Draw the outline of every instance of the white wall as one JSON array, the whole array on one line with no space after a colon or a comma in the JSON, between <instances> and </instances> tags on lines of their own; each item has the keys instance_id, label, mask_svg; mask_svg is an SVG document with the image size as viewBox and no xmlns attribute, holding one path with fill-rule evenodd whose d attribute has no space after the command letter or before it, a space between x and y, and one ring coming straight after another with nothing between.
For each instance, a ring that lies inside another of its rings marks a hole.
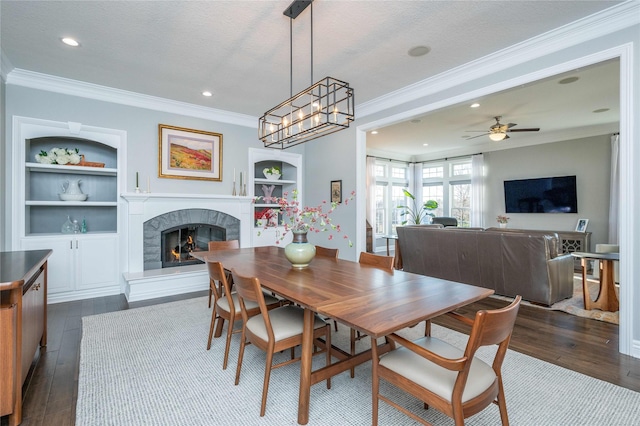
<instances>
[{"instance_id":1,"label":"white wall","mask_svg":"<svg viewBox=\"0 0 640 426\"><path fill-rule=\"evenodd\" d=\"M0 76L0 165L6 164L5 157L6 140L5 135L5 122L6 124L5 115L5 91L6 87L4 77ZM9 249L9 240L5 236L4 228L5 229L6 212L8 204L8 194L3 190L0 196L0 251L5 251ZM0 188L5 188L5 179L6 181L5 173L0 172Z\"/></svg>"},{"instance_id":2,"label":"white wall","mask_svg":"<svg viewBox=\"0 0 640 426\"><path fill-rule=\"evenodd\" d=\"M608 221L610 166L610 139L608 135L491 152L484 154L487 177L486 183L484 223L485 227L498 226L495 219L498 214L505 214L504 193L504 180L544 177L576 175L577 185L578 214L544 214L510 213L509 228L573 231L579 218L589 219L588 230L593 233L591 239L591 249L595 248L595 243L608 243Z\"/></svg>"}]
</instances>

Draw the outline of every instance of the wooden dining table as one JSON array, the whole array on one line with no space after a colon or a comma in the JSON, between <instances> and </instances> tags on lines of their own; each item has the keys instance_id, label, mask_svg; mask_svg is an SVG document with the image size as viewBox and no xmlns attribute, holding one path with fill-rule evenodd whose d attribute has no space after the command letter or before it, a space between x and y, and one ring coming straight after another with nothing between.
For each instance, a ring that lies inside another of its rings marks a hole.
<instances>
[{"instance_id":1,"label":"wooden dining table","mask_svg":"<svg viewBox=\"0 0 640 426\"><path fill-rule=\"evenodd\" d=\"M338 361L312 372L313 331L312 324L315 313L331 318L374 338L379 338L492 295L494 290L396 270L390 272L356 262L320 256L316 256L308 267L301 269L293 268L284 255L284 249L275 246L191 253L197 259L221 262L225 269L234 269L243 275L258 277L264 288L301 306L305 309L301 360L298 411L298 424L308 424L309 412L310 386L371 359L371 349L352 356L339 348L331 348ZM381 344L379 352L383 353L389 350L389 344Z\"/></svg>"}]
</instances>

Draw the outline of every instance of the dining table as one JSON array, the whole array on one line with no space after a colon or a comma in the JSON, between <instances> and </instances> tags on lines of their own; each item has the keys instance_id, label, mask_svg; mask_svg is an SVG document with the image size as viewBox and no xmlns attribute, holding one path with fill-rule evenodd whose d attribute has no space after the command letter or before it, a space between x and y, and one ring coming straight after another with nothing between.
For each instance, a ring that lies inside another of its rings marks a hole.
<instances>
[{"instance_id":1,"label":"dining table","mask_svg":"<svg viewBox=\"0 0 640 426\"><path fill-rule=\"evenodd\" d=\"M353 355L333 346L332 353L338 361L312 371L313 333L313 319L315 313L331 318L372 338L377 339L492 295L494 290L398 270L389 271L352 261L330 257L316 256L306 268L294 268L285 257L283 247L265 246L238 249L192 252L193 256L200 260L221 262L225 269L234 270L245 276L257 277L263 288L280 296L304 308L304 323L301 353L298 410L298 424L308 424L309 415L310 387L332 376L350 369L371 359L371 349ZM390 351L390 343L380 343L379 354Z\"/></svg>"}]
</instances>

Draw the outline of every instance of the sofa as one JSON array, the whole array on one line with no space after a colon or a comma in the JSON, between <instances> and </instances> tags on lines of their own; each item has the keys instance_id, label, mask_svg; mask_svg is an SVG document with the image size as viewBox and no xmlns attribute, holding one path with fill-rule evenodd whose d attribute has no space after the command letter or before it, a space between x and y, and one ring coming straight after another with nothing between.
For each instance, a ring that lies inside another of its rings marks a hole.
<instances>
[{"instance_id":1,"label":"sofa","mask_svg":"<svg viewBox=\"0 0 640 426\"><path fill-rule=\"evenodd\" d=\"M400 262L406 271L492 289L497 295L512 296L521 295L523 299L533 303L549 306L573 295L573 257L569 254L558 254L559 238L557 234L541 232L502 232L498 229L482 229L448 228L438 229L415 226L397 227L399 252L402 257Z\"/></svg>"}]
</instances>

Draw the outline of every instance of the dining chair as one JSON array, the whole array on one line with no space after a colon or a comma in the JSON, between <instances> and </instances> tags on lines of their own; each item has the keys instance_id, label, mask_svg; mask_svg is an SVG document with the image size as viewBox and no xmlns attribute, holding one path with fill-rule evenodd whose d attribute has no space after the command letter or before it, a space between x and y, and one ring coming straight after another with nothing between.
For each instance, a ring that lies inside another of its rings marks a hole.
<instances>
[{"instance_id":1,"label":"dining chair","mask_svg":"<svg viewBox=\"0 0 640 426\"><path fill-rule=\"evenodd\" d=\"M294 348L302 343L304 316L304 309L293 305L288 305L268 310L259 279L255 277L249 277L239 274L236 269L232 270L240 303L243 322L235 385L239 384L240 377L245 347L247 343L252 344L266 352L266 360L260 416L265 416L266 404L271 370L299 361L301 357L294 357ZM313 333L314 349L313 356L326 352L326 366L331 364L331 327L319 315L314 315ZM291 359L273 365L273 359L274 354L285 350L291 348ZM260 314L249 318L248 308L252 302L259 306ZM331 379L327 378L327 389L331 388ZM318 339L325 337L325 342ZM318 350L318 346L325 349Z\"/></svg>"},{"instance_id":2,"label":"dining chair","mask_svg":"<svg viewBox=\"0 0 640 426\"><path fill-rule=\"evenodd\" d=\"M454 419L456 426L464 425L464 419L485 409L490 403L498 404L502 425L506 426L509 424L505 400L501 368L509 343L521 300L518 295L511 304L501 309L477 311L474 320L455 313L448 314L472 327L465 350L433 337L424 337L412 342L395 334L387 336L393 343L394 348L389 352L379 357L377 347L372 338L372 385L373 397L372 426L378 426L378 403L382 400L420 423L427 425L431 424L387 397L380 394L380 378L423 401L426 409L430 406ZM475 356L478 347L499 345L490 365Z\"/></svg>"},{"instance_id":3,"label":"dining chair","mask_svg":"<svg viewBox=\"0 0 640 426\"><path fill-rule=\"evenodd\" d=\"M394 256L388 256L378 255L366 252L361 252L359 258L359 264L369 265L387 271L392 272L394 268ZM359 332L352 328L350 331L350 353L353 357L355 354L355 348L356 342L368 336ZM350 371L351 378L354 378L355 370L353 367Z\"/></svg>"},{"instance_id":4,"label":"dining chair","mask_svg":"<svg viewBox=\"0 0 640 426\"><path fill-rule=\"evenodd\" d=\"M339 249L329 248L324 247L320 246L316 246L316 256L321 256L328 257L336 259L338 258ZM332 321L334 325L334 328L337 333L338 329L337 321L330 318L325 318L325 320Z\"/></svg>"},{"instance_id":5,"label":"dining chair","mask_svg":"<svg viewBox=\"0 0 640 426\"><path fill-rule=\"evenodd\" d=\"M240 249L239 240L227 240L225 241L208 241L208 250L210 251L232 249ZM214 283L210 281L210 284L208 300L208 307L211 308L212 297L214 290ZM230 271L226 271L227 276L227 280L231 286L233 285L231 276Z\"/></svg>"},{"instance_id":6,"label":"dining chair","mask_svg":"<svg viewBox=\"0 0 640 426\"><path fill-rule=\"evenodd\" d=\"M231 291L231 286L228 280L228 275L223 266L220 262L206 260L211 285L214 287L213 294L215 298L211 319L210 328L207 345L207 350L210 350L213 336L214 336L214 324L217 322L215 337L220 337L225 320L228 322L224 357L223 364L223 369L227 368L229 350L232 334L240 332L240 329L234 329L235 322L242 319L240 304L238 298L237 293ZM255 303L247 301L246 306L248 318L260 314L260 307ZM270 296L265 296L264 299L267 309L273 309L280 306L280 300Z\"/></svg>"}]
</instances>

